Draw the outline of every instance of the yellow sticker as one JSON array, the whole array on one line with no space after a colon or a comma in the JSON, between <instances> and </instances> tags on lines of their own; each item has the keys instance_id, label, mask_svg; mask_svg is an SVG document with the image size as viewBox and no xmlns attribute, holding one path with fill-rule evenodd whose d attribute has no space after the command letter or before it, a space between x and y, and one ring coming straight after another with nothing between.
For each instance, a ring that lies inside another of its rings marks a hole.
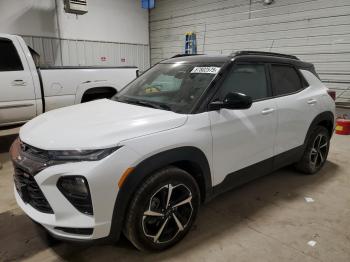
<instances>
[{"instance_id":1,"label":"yellow sticker","mask_svg":"<svg viewBox=\"0 0 350 262\"><path fill-rule=\"evenodd\" d=\"M148 87L145 89L145 93L153 93L160 92L160 89L157 87Z\"/></svg>"},{"instance_id":2,"label":"yellow sticker","mask_svg":"<svg viewBox=\"0 0 350 262\"><path fill-rule=\"evenodd\" d=\"M343 126L337 125L336 127L336 131L343 131Z\"/></svg>"}]
</instances>

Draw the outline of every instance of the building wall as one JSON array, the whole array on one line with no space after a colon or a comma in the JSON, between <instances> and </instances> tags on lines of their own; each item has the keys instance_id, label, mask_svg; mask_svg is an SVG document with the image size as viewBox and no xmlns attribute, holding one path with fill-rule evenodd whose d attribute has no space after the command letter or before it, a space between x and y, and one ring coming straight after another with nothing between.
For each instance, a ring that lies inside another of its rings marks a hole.
<instances>
[{"instance_id":1,"label":"building wall","mask_svg":"<svg viewBox=\"0 0 350 262\"><path fill-rule=\"evenodd\" d=\"M337 91L337 102L350 101L350 0L276 0L270 5L264 5L262 0L157 0L155 9L150 12L150 30L151 64L179 53L183 53L185 33L190 31L197 32L198 53L215 54L229 54L236 50L254 50L286 53L296 55L302 59L314 63L320 76L327 86Z\"/></svg>"},{"instance_id":2,"label":"building wall","mask_svg":"<svg viewBox=\"0 0 350 262\"><path fill-rule=\"evenodd\" d=\"M80 16L65 13L63 7L63 0L0 0L0 32L21 35L30 46L40 53L43 65L135 65L143 69L149 68L149 52L148 11L141 8L141 2L137 0L88 0L88 13Z\"/></svg>"}]
</instances>

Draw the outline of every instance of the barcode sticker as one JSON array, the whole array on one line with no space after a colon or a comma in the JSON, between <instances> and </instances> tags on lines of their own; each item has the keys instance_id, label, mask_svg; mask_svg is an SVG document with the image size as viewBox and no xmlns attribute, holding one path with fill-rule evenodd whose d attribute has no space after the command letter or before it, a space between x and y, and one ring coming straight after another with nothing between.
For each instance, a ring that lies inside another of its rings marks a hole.
<instances>
[{"instance_id":1,"label":"barcode sticker","mask_svg":"<svg viewBox=\"0 0 350 262\"><path fill-rule=\"evenodd\" d=\"M220 69L220 67L194 67L192 71L190 72L192 73L196 73L213 74L217 74Z\"/></svg>"}]
</instances>

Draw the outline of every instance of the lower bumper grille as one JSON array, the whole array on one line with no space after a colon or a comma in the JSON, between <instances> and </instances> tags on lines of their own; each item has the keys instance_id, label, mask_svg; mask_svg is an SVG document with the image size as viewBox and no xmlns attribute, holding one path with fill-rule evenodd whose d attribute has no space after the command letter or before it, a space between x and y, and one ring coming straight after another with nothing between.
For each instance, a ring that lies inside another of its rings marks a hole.
<instances>
[{"instance_id":1,"label":"lower bumper grille","mask_svg":"<svg viewBox=\"0 0 350 262\"><path fill-rule=\"evenodd\" d=\"M93 228L73 228L59 227L55 227L55 229L60 230L67 233L81 235L92 235L93 231Z\"/></svg>"},{"instance_id":2,"label":"lower bumper grille","mask_svg":"<svg viewBox=\"0 0 350 262\"><path fill-rule=\"evenodd\" d=\"M33 176L27 173L21 169L15 166L14 182L18 193L24 202L30 204L34 208L41 212L48 213L54 213L50 205L40 189Z\"/></svg>"}]
</instances>

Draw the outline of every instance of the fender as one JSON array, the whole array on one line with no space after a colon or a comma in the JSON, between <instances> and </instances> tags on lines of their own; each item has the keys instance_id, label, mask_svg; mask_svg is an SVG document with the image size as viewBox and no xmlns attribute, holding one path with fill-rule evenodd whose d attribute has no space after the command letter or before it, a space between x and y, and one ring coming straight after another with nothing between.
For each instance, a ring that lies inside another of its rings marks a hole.
<instances>
[{"instance_id":1,"label":"fender","mask_svg":"<svg viewBox=\"0 0 350 262\"><path fill-rule=\"evenodd\" d=\"M136 166L132 172L128 176L119 190L115 203L114 208L110 233L109 238L114 241L118 239L123 228L124 220L129 204L134 194L143 181L154 172L159 169L181 161L188 161L194 163L200 167L202 178L204 182L204 197L205 201L211 196L212 186L210 169L209 164L205 155L201 150L195 147L186 146L168 150L156 154L144 160Z\"/></svg>"},{"instance_id":2,"label":"fender","mask_svg":"<svg viewBox=\"0 0 350 262\"><path fill-rule=\"evenodd\" d=\"M331 126L326 126L329 130L330 128L330 136L332 136L334 129L335 125L334 118L334 114L330 111L325 111L316 116L311 123L306 135L304 142L304 146L306 146L308 140L311 134L313 129L322 122L326 121L331 123Z\"/></svg>"},{"instance_id":3,"label":"fender","mask_svg":"<svg viewBox=\"0 0 350 262\"><path fill-rule=\"evenodd\" d=\"M81 83L77 88L75 97L75 101L74 104L80 104L83 96L86 91L93 88L104 87L110 87L115 89L117 93L121 88L121 87L112 82L102 80L104 81L93 81L91 82L89 81Z\"/></svg>"}]
</instances>

